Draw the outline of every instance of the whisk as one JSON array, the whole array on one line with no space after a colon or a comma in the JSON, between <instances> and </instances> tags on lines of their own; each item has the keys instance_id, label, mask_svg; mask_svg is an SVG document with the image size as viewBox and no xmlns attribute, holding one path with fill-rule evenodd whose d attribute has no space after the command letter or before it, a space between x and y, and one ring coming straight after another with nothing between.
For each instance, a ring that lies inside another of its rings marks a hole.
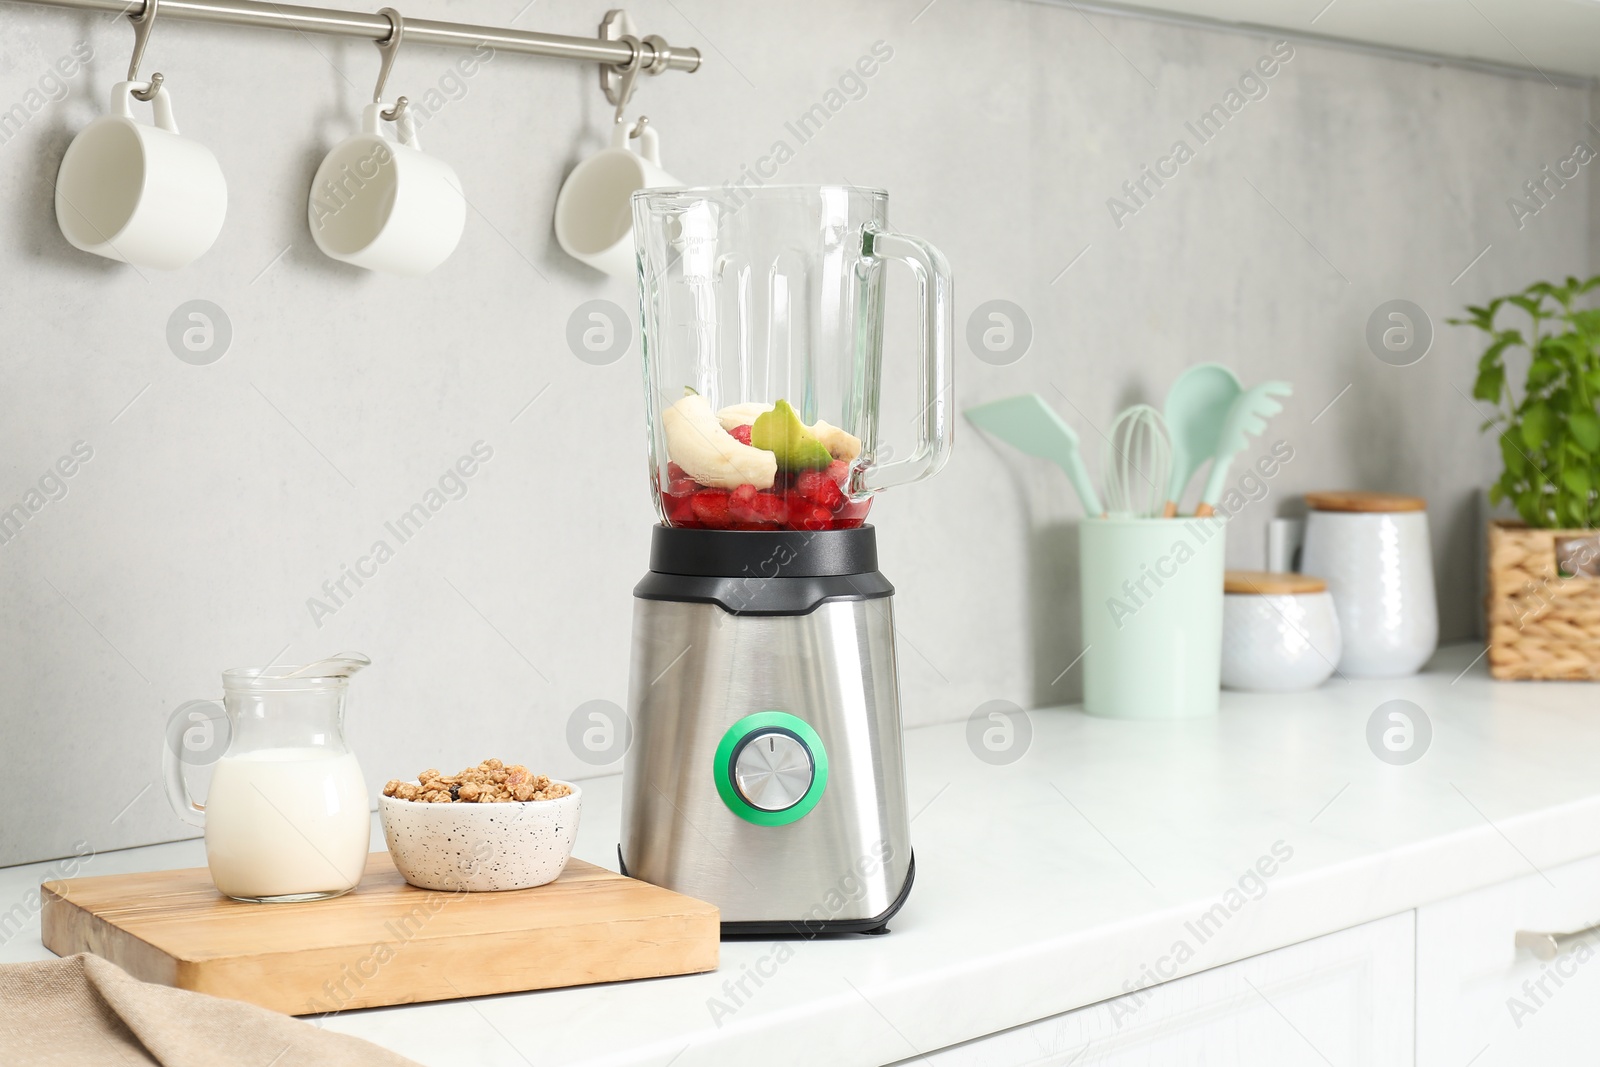
<instances>
[{"instance_id":1,"label":"whisk","mask_svg":"<svg viewBox=\"0 0 1600 1067\"><path fill-rule=\"evenodd\" d=\"M1107 513L1111 518L1150 518L1162 514L1172 462L1172 444L1164 418L1159 411L1147 404L1139 404L1126 409L1115 419L1110 432L1110 449L1104 454L1103 473Z\"/></svg>"}]
</instances>

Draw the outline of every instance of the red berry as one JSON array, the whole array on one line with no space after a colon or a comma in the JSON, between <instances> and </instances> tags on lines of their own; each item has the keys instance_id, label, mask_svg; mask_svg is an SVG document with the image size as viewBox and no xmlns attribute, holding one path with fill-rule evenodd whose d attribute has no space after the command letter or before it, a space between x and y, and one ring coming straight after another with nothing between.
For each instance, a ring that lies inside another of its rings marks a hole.
<instances>
[{"instance_id":1,"label":"red berry","mask_svg":"<svg viewBox=\"0 0 1600 1067\"><path fill-rule=\"evenodd\" d=\"M834 514L834 527L839 528L852 528L859 527L863 523L871 504L871 497L847 502Z\"/></svg>"},{"instance_id":2,"label":"red berry","mask_svg":"<svg viewBox=\"0 0 1600 1067\"><path fill-rule=\"evenodd\" d=\"M672 497L686 497L692 494L700 488L699 484L689 477L680 477L671 481L666 490L667 494Z\"/></svg>"},{"instance_id":3,"label":"red berry","mask_svg":"<svg viewBox=\"0 0 1600 1067\"><path fill-rule=\"evenodd\" d=\"M735 439L746 445L750 445L752 436L752 425L748 424L744 424L733 428L730 432Z\"/></svg>"},{"instance_id":4,"label":"red berry","mask_svg":"<svg viewBox=\"0 0 1600 1067\"><path fill-rule=\"evenodd\" d=\"M832 522L832 513L828 508L818 505L808 505L802 504L798 507L791 507L789 517L792 527L807 530L821 530L828 529Z\"/></svg>"},{"instance_id":5,"label":"red berry","mask_svg":"<svg viewBox=\"0 0 1600 1067\"><path fill-rule=\"evenodd\" d=\"M801 473L796 480L795 487L804 498L831 511L844 502L844 495L838 484L823 471L808 470Z\"/></svg>"},{"instance_id":6,"label":"red berry","mask_svg":"<svg viewBox=\"0 0 1600 1067\"><path fill-rule=\"evenodd\" d=\"M676 526L696 526L700 525L695 513L691 496L686 495L677 497L666 497L663 502L666 509L666 517L669 525Z\"/></svg>"},{"instance_id":7,"label":"red berry","mask_svg":"<svg viewBox=\"0 0 1600 1067\"><path fill-rule=\"evenodd\" d=\"M729 502L731 494L722 490L702 489L690 498L695 517L707 527L715 529L726 529L731 523Z\"/></svg>"},{"instance_id":8,"label":"red berry","mask_svg":"<svg viewBox=\"0 0 1600 1067\"><path fill-rule=\"evenodd\" d=\"M667 469L667 476L669 481L675 481L686 477L686 471L679 465L674 462L668 462Z\"/></svg>"},{"instance_id":9,"label":"red berry","mask_svg":"<svg viewBox=\"0 0 1600 1067\"><path fill-rule=\"evenodd\" d=\"M783 526L788 520L789 508L783 497L769 493L761 493L754 498L753 505L754 510L760 521Z\"/></svg>"},{"instance_id":10,"label":"red berry","mask_svg":"<svg viewBox=\"0 0 1600 1067\"><path fill-rule=\"evenodd\" d=\"M851 469L850 464L843 460L834 460L827 469L827 477L842 488L848 483Z\"/></svg>"},{"instance_id":11,"label":"red berry","mask_svg":"<svg viewBox=\"0 0 1600 1067\"><path fill-rule=\"evenodd\" d=\"M743 524L756 523L761 521L754 507L758 492L752 484L742 484L734 489L728 497L730 519L735 523Z\"/></svg>"}]
</instances>

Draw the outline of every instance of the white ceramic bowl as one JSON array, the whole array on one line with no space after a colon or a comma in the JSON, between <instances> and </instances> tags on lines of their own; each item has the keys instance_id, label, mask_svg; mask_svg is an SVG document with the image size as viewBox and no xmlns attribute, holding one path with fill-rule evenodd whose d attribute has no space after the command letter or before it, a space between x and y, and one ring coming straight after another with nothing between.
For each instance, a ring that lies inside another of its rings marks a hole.
<instances>
[{"instance_id":1,"label":"white ceramic bowl","mask_svg":"<svg viewBox=\"0 0 1600 1067\"><path fill-rule=\"evenodd\" d=\"M408 883L426 889L445 891L499 891L529 888L554 881L566 866L576 838L581 810L581 789L572 783L561 783L571 786L572 794L554 800L488 803L426 803L379 796L380 814L388 849L396 866Z\"/></svg>"},{"instance_id":2,"label":"white ceramic bowl","mask_svg":"<svg viewBox=\"0 0 1600 1067\"><path fill-rule=\"evenodd\" d=\"M1340 626L1332 596L1326 592L1248 595L1230 593L1224 596L1221 684L1229 689L1256 691L1296 691L1319 687L1333 672L1343 653Z\"/></svg>"}]
</instances>

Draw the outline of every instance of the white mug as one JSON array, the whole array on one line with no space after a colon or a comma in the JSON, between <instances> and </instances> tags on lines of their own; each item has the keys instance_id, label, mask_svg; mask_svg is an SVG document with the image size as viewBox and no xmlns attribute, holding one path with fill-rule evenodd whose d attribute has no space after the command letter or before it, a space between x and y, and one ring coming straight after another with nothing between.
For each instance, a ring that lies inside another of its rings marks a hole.
<instances>
[{"instance_id":1,"label":"white mug","mask_svg":"<svg viewBox=\"0 0 1600 1067\"><path fill-rule=\"evenodd\" d=\"M571 256L607 274L615 276L630 276L636 271L632 233L632 194L640 189L676 186L682 184L660 167L658 135L653 127L646 126L639 134L640 150L637 154L629 149L629 127L625 122L614 125L611 146L580 162L564 182L555 203L554 226L558 243Z\"/></svg>"},{"instance_id":2,"label":"white mug","mask_svg":"<svg viewBox=\"0 0 1600 1067\"><path fill-rule=\"evenodd\" d=\"M149 83L125 81L113 86L109 114L93 121L73 139L62 160L57 177L55 202L58 224L67 241L81 250L138 266L173 270L188 265L210 248L220 231L227 208L226 182L215 156L203 145L178 135L168 89L161 87L152 100L155 126L134 121L131 110L132 92L149 90Z\"/></svg>"},{"instance_id":3,"label":"white mug","mask_svg":"<svg viewBox=\"0 0 1600 1067\"><path fill-rule=\"evenodd\" d=\"M379 134L378 126L383 104L373 103L363 109L362 132L348 138L330 150L316 172L308 201L308 220L315 243L327 256L370 270L411 277L423 276L444 262L458 245L464 228L466 204L455 170L442 160L422 152L408 112L396 122L398 143Z\"/></svg>"}]
</instances>

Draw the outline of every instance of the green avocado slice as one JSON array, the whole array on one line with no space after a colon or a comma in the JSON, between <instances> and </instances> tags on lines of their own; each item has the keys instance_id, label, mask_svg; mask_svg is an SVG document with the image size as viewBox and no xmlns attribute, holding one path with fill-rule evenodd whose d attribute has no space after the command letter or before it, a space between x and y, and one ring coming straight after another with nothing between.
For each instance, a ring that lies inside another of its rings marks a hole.
<instances>
[{"instance_id":1,"label":"green avocado slice","mask_svg":"<svg viewBox=\"0 0 1600 1067\"><path fill-rule=\"evenodd\" d=\"M758 416L752 425L751 443L754 447L770 451L775 455L779 469L788 472L825 468L833 461L830 452L805 425L787 401L779 399L771 410Z\"/></svg>"}]
</instances>

